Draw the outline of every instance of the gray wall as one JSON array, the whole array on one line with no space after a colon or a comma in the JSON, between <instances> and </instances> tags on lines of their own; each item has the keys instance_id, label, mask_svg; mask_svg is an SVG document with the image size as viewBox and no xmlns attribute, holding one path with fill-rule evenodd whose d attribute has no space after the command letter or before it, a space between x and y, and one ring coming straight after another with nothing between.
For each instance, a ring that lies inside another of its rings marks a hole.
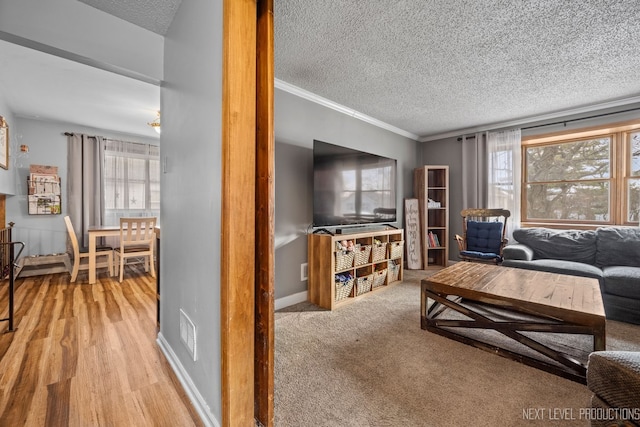
<instances>
[{"instance_id":1,"label":"gray wall","mask_svg":"<svg viewBox=\"0 0 640 427\"><path fill-rule=\"evenodd\" d=\"M412 170L419 165L418 143L413 140L380 128L276 88L275 95L275 137L276 141L275 176L275 295L276 299L299 294L307 290L307 281L300 281L300 264L307 262L307 234L312 222L312 148L314 139L397 159L399 192L397 201L399 220L395 225L402 228L403 199L413 195Z\"/></svg>"},{"instance_id":2,"label":"gray wall","mask_svg":"<svg viewBox=\"0 0 640 427\"><path fill-rule=\"evenodd\" d=\"M178 375L185 382L195 404L209 424L218 425L222 415L221 394L220 246L221 224L221 161L222 1L192 0L182 3L165 39L165 80L161 92L162 130L160 149L166 168L161 176L161 208L162 228L161 251L161 329L158 339ZM180 339L179 326L180 309L184 311L196 326L196 361L192 360Z\"/></svg>"},{"instance_id":3,"label":"gray wall","mask_svg":"<svg viewBox=\"0 0 640 427\"><path fill-rule=\"evenodd\" d=\"M450 260L458 260L457 246L453 240L453 235L462 233L462 221L459 214L461 210L468 207L462 205L462 146L456 137L422 143L420 150L423 164L450 165L450 231L451 241ZM522 124L521 128L532 127L522 130L522 137L553 133L568 130L574 130L640 119L640 110L625 112L620 111L640 108L640 103L622 107L614 108L593 112L567 116L559 118ZM602 114L606 115L596 118L587 118ZM562 120L575 120L579 120L566 123Z\"/></svg>"},{"instance_id":4,"label":"gray wall","mask_svg":"<svg viewBox=\"0 0 640 427\"><path fill-rule=\"evenodd\" d=\"M8 170L0 168L0 194L6 194L8 195L15 194L15 181L16 177L15 168L11 165L14 161L14 152L13 152L17 139L15 135L18 133L18 128L11 111L5 101L1 92L0 93L0 114L6 121L9 127L9 149L10 147L9 159L10 165Z\"/></svg>"},{"instance_id":5,"label":"gray wall","mask_svg":"<svg viewBox=\"0 0 640 427\"><path fill-rule=\"evenodd\" d=\"M67 139L64 132L84 133L129 141L158 145L158 139L123 134L101 129L90 128L69 123L53 122L16 117L10 125L11 136L14 146L11 155L11 163L10 176L15 176L14 195L6 197L6 222L15 222L13 238L26 243L23 255L42 255L65 252L67 235L63 218L67 213ZM62 215L29 215L27 205L27 181L30 164L57 166L61 181ZM22 143L30 147L28 152L20 152L18 148Z\"/></svg>"}]
</instances>

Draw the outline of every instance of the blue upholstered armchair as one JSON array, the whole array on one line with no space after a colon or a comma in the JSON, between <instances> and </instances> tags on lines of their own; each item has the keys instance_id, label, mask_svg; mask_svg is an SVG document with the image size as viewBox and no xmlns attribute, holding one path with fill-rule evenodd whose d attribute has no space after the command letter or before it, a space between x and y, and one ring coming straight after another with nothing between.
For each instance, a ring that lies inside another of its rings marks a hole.
<instances>
[{"instance_id":1,"label":"blue upholstered armchair","mask_svg":"<svg viewBox=\"0 0 640 427\"><path fill-rule=\"evenodd\" d=\"M466 209L460 212L463 220L463 236L458 235L454 236L458 243L460 259L464 261L480 262L497 264L502 261L502 251L507 242L506 235L506 230L507 220L510 216L510 211L503 209Z\"/></svg>"}]
</instances>

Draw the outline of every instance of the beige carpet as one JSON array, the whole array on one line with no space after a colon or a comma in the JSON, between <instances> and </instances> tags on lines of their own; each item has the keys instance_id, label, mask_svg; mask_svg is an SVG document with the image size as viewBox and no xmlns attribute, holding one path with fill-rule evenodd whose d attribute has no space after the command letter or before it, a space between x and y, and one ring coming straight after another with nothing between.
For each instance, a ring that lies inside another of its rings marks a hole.
<instances>
[{"instance_id":1,"label":"beige carpet","mask_svg":"<svg viewBox=\"0 0 640 427\"><path fill-rule=\"evenodd\" d=\"M428 275L422 271L405 271L405 280L402 284L370 294L332 312L304 302L276 312L275 352L275 426L335 426L589 426L579 409L589 407L590 393L585 386L420 329L420 280ZM611 321L607 325L607 350L640 350L640 326Z\"/></svg>"}]
</instances>

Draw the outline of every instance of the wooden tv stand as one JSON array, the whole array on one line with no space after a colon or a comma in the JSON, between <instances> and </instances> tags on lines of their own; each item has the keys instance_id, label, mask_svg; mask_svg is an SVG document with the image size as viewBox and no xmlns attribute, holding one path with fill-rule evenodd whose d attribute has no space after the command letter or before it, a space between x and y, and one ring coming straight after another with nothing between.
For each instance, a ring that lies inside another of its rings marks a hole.
<instances>
[{"instance_id":1,"label":"wooden tv stand","mask_svg":"<svg viewBox=\"0 0 640 427\"><path fill-rule=\"evenodd\" d=\"M335 235L325 234L308 234L308 300L321 307L332 310L359 297L401 282L403 277L404 241L404 230L389 227L365 232L344 233ZM350 253L337 250L337 244L344 240L351 241L360 246L360 251ZM336 279L339 275L343 277L353 277L353 283L343 282L336 284ZM351 255L354 259L350 264L344 263Z\"/></svg>"}]
</instances>

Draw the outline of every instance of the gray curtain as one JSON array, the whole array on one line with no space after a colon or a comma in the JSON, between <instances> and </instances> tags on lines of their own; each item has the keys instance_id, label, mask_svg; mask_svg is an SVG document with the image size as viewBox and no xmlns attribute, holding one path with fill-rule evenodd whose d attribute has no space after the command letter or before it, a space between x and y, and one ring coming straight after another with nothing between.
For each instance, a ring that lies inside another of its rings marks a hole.
<instances>
[{"instance_id":1,"label":"gray curtain","mask_svg":"<svg viewBox=\"0 0 640 427\"><path fill-rule=\"evenodd\" d=\"M488 200L487 185L487 139L485 133L477 133L474 135L462 135L462 193L463 209L472 208L486 208Z\"/></svg>"},{"instance_id":2,"label":"gray curtain","mask_svg":"<svg viewBox=\"0 0 640 427\"><path fill-rule=\"evenodd\" d=\"M88 236L87 231L89 226L102 225L104 216L103 177L102 169L104 164L104 139L99 136L90 136L82 134L73 134L68 137L68 189L67 193L68 203L67 209L81 246L88 246Z\"/></svg>"}]
</instances>

